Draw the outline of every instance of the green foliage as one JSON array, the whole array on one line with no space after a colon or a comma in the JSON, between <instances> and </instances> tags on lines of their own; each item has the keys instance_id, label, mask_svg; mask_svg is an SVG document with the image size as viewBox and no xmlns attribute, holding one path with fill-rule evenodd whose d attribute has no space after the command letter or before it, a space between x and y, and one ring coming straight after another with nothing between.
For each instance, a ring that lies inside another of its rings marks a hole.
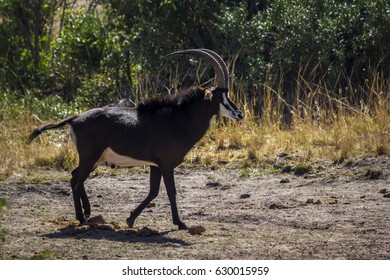
<instances>
[{"instance_id":1,"label":"green foliage","mask_svg":"<svg viewBox=\"0 0 390 280\"><path fill-rule=\"evenodd\" d=\"M79 12L75 13L68 11L64 17L64 24L61 36L52 42L50 51L52 55L45 61L46 71L53 84L57 85L61 85L64 92L68 100L73 98L73 96L82 85L84 80L90 79L95 73L99 73L105 47L105 33L103 24L96 11L92 13Z\"/></svg>"},{"instance_id":2,"label":"green foliage","mask_svg":"<svg viewBox=\"0 0 390 280\"><path fill-rule=\"evenodd\" d=\"M316 66L330 74L339 74L336 72L332 73L334 69L344 69L349 76L354 70L363 74L367 69L367 62L379 63L385 54L381 45L389 42L390 29L384 30L382 26L390 26L390 15L384 16L383 11L389 10L390 6L387 1L382 0L374 1L338 1L334 0L318 1L277 1L270 7L270 15L275 25L269 29L277 30L275 38L277 43L282 44L278 46L275 59L286 73L301 63L305 65L311 64L310 71ZM380 5L385 10L378 10ZM375 21L381 24L376 26Z\"/></svg>"},{"instance_id":3,"label":"green foliage","mask_svg":"<svg viewBox=\"0 0 390 280\"><path fill-rule=\"evenodd\" d=\"M0 51L0 63L5 66L0 69L0 81L2 87L15 88L23 90L27 88L41 88L45 85L41 71L41 60L45 56L50 44L53 39L54 14L59 6L60 0L0 0L0 18L1 22L0 27Z\"/></svg>"},{"instance_id":4,"label":"green foliage","mask_svg":"<svg viewBox=\"0 0 390 280\"><path fill-rule=\"evenodd\" d=\"M247 97L255 99L263 95L264 84L281 87L284 93L283 100L290 104L309 92L313 84L332 90L335 98L346 98L358 105L362 99L371 98L364 93L369 87L366 81L379 78L379 83L388 79L390 74L390 2L386 0L323 0L223 1L192 0L136 1L112 0L87 1L84 8L59 0L0 0L0 62L3 66L0 70L0 86L21 97L30 92L40 98L55 95L72 102L76 99L90 106L104 105L120 97L138 97L139 91L144 95L172 86L172 71L183 85L195 83L199 75L189 74L200 60L180 59L180 63L174 66L168 61L163 60L162 56L174 50L185 48L210 48L221 54L229 63L234 85L248 89Z\"/></svg>"},{"instance_id":5,"label":"green foliage","mask_svg":"<svg viewBox=\"0 0 390 280\"><path fill-rule=\"evenodd\" d=\"M30 92L25 93L24 96L18 96L12 91L0 89L0 120L9 120L16 119L20 116L30 116L32 115L39 119L46 119L50 118L55 119L63 118L73 114L78 113L79 109L83 109L82 102L77 99L71 103L64 103L61 97L55 95L43 99L39 98Z\"/></svg>"},{"instance_id":6,"label":"green foliage","mask_svg":"<svg viewBox=\"0 0 390 280\"><path fill-rule=\"evenodd\" d=\"M369 69L382 69L388 76L390 68L384 61L390 62L389 48L384 46L390 44L390 3L385 0L375 0L369 1L359 0L353 1L321 0L276 0L270 2L267 8L248 20L246 16L247 7L245 3L234 7L225 6L219 18L218 29L226 39L220 43L234 54L242 50L240 58L244 60L238 70L243 73L243 77L250 80L264 80L264 75L269 74L268 78L278 78L280 72L285 77L298 78L298 71L305 70L299 73L311 82L315 77L318 81L325 78L334 83L338 78L342 74L353 78L353 82L358 82L362 79L370 77Z\"/></svg>"},{"instance_id":7,"label":"green foliage","mask_svg":"<svg viewBox=\"0 0 390 280\"><path fill-rule=\"evenodd\" d=\"M248 178L250 176L251 170L249 167L242 167L244 168L240 169L239 178L242 179Z\"/></svg>"}]
</instances>

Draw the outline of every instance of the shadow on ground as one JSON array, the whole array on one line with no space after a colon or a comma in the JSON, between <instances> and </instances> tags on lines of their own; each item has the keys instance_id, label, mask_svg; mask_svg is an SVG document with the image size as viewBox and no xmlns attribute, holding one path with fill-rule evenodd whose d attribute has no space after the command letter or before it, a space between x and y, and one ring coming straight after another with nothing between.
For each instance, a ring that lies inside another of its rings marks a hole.
<instances>
[{"instance_id":1,"label":"shadow on ground","mask_svg":"<svg viewBox=\"0 0 390 280\"><path fill-rule=\"evenodd\" d=\"M174 230L160 232L146 227L138 230L134 229L129 229L115 228L117 225L107 224L88 223L90 224L78 226L71 224L65 227L61 228L56 232L43 235L43 237L54 239L90 239L101 240L101 239L119 242L134 243L144 243L167 244L175 244L179 246L188 246L192 244L177 238L172 238L166 237L167 234L174 231Z\"/></svg>"}]
</instances>

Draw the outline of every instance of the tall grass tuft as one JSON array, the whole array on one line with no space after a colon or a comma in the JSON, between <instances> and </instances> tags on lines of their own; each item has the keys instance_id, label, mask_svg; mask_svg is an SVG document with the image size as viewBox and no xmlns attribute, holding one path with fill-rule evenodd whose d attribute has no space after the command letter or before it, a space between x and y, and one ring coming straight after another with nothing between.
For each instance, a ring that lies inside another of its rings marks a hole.
<instances>
[{"instance_id":1,"label":"tall grass tuft","mask_svg":"<svg viewBox=\"0 0 390 280\"><path fill-rule=\"evenodd\" d=\"M0 90L0 150L0 180L4 179L13 174L19 172L29 172L36 167L41 165L46 161L48 166L55 166L59 168L65 168L69 169L76 162L76 158L74 148L68 143L70 139L59 131L52 131L41 136L38 141L34 141L31 145L27 145L26 141L29 134L35 127L52 120L56 120L78 112L77 103L69 104L65 103L58 97L53 97L41 100L28 93L22 97L16 97L12 92L5 92Z\"/></svg>"},{"instance_id":2,"label":"tall grass tuft","mask_svg":"<svg viewBox=\"0 0 390 280\"><path fill-rule=\"evenodd\" d=\"M223 125L214 125L209 133L191 153L189 158L197 158L197 164L202 163L212 166L223 164L234 166L252 166L263 167L268 164L274 164L279 154L286 154L297 163L305 164L305 162L316 160L326 160L340 162L352 157L371 157L390 154L390 83L383 81L378 73L374 73L371 81L366 81L364 85L357 89L347 80L348 86L341 91L332 90L329 86L314 79L310 81L305 80L302 76L298 74L294 97L292 101L285 100L282 83L275 85L271 83L259 85L252 89L253 96L249 98L244 87L238 86L234 95L236 100L243 100L242 106L245 112L245 120L240 123L223 122ZM341 81L335 87L340 89ZM207 162L201 161L207 157Z\"/></svg>"}]
</instances>

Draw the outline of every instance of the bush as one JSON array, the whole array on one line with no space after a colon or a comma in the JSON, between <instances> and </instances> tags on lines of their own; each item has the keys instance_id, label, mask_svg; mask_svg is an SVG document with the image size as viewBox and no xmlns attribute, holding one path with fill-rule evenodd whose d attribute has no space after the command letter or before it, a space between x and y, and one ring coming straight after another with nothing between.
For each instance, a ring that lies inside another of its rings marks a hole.
<instances>
[{"instance_id":1,"label":"bush","mask_svg":"<svg viewBox=\"0 0 390 280\"><path fill-rule=\"evenodd\" d=\"M57 95L68 101L73 101L78 96L94 105L107 104L114 98L133 96L140 91L145 95L172 85L172 67L161 56L177 49L190 48L207 48L214 49L230 62L233 85L246 89L248 98L259 100L264 90L264 85L282 89L284 101L290 105L309 93L315 86L325 88L332 93L331 98L344 99L357 105L371 97L365 92L371 89L366 80L381 83L389 79L390 67L390 12L390 2L386 0L339 0L209 1L178 0L164 1L90 1L87 10L72 8L64 1L37 1L5 0L0 2L0 63L5 66L0 70L0 87L16 90L16 94L31 92L38 97ZM193 72L194 59L181 59L174 71L179 82ZM146 83L153 84L146 89L142 87L145 77L149 77ZM188 83L193 83L195 79L191 78Z\"/></svg>"},{"instance_id":2,"label":"bush","mask_svg":"<svg viewBox=\"0 0 390 280\"><path fill-rule=\"evenodd\" d=\"M235 67L235 73L249 82L257 84L264 82L266 77L271 80L285 79L290 83L299 77L307 81L320 83L325 80L333 89L345 87L349 80L359 85L364 84L364 79L372 79L372 71L383 73L388 79L390 68L389 46L390 42L390 14L383 12L390 10L390 3L385 0L358 1L314 0L310 1L294 0L275 0L269 2L267 8L248 19L247 14L248 8L246 2L235 6L225 6L219 18L217 26L224 39L219 42L226 53L236 54L240 52L240 56Z\"/></svg>"}]
</instances>

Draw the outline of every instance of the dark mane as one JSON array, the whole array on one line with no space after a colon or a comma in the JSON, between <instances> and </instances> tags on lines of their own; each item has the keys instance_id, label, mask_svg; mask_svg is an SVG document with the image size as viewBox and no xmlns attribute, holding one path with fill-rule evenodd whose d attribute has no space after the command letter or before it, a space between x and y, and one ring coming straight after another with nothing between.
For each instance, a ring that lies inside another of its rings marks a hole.
<instances>
[{"instance_id":1,"label":"dark mane","mask_svg":"<svg viewBox=\"0 0 390 280\"><path fill-rule=\"evenodd\" d=\"M183 106L189 102L203 95L203 89L199 87L191 87L180 93L176 95L164 94L165 95L154 96L146 99L138 103L136 107L139 112L154 110L173 108L177 108L178 107Z\"/></svg>"}]
</instances>

